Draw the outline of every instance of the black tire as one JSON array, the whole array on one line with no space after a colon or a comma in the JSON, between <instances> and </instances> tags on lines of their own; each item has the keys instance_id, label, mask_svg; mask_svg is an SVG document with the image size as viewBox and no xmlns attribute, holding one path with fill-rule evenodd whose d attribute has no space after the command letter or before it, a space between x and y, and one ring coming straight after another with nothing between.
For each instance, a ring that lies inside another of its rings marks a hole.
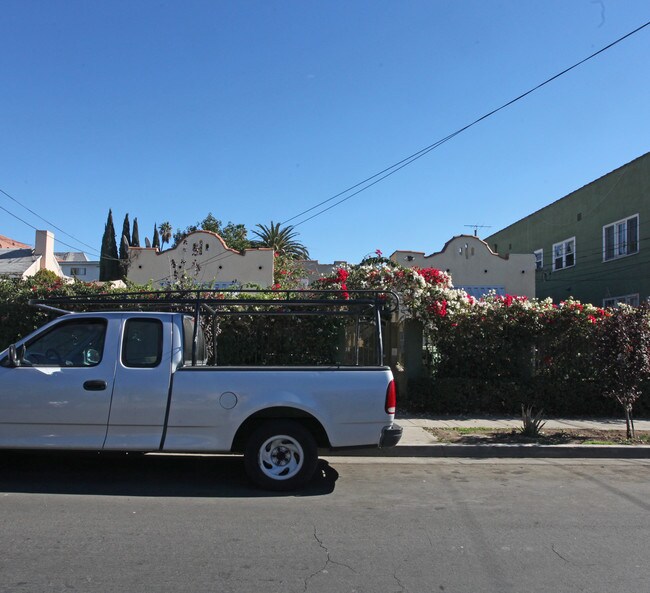
<instances>
[{"instance_id":1,"label":"black tire","mask_svg":"<svg viewBox=\"0 0 650 593\"><path fill-rule=\"evenodd\" d=\"M256 485L264 489L276 491L286 491L296 489L306 484L313 476L317 465L318 455L316 442L310 431L297 422L289 420L274 420L262 424L252 433L247 442L244 454L244 462L247 475Z\"/></svg>"}]
</instances>

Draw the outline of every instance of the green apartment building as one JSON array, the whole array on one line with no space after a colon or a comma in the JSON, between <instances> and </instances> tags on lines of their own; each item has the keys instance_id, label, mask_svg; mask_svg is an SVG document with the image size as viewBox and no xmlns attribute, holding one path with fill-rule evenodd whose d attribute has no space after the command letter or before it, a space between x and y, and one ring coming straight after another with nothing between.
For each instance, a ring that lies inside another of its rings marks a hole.
<instances>
[{"instance_id":1,"label":"green apartment building","mask_svg":"<svg viewBox=\"0 0 650 593\"><path fill-rule=\"evenodd\" d=\"M610 306L621 302L636 305L650 297L650 152L642 156L484 239L494 251L504 256L513 253L534 253L536 260L536 296L541 299L551 297L556 304L570 297L601 306Z\"/></svg>"}]
</instances>

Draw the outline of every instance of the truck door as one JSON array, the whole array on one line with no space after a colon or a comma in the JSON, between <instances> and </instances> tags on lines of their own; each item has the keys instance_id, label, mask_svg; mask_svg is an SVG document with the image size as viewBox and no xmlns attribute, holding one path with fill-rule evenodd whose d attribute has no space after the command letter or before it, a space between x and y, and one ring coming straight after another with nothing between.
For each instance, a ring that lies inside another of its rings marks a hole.
<instances>
[{"instance_id":1,"label":"truck door","mask_svg":"<svg viewBox=\"0 0 650 593\"><path fill-rule=\"evenodd\" d=\"M130 315L124 318L119 360L117 364L114 393L105 445L104 449L125 450L157 450L161 443L170 389L172 357L172 324L170 316L162 319L149 315L136 316Z\"/></svg>"},{"instance_id":2,"label":"truck door","mask_svg":"<svg viewBox=\"0 0 650 593\"><path fill-rule=\"evenodd\" d=\"M84 317L60 321L26 343L19 368L0 367L0 446L22 448L53 448L98 449L102 447L106 433L114 381L115 357L107 346L109 324L117 325L118 321L99 318Z\"/></svg>"}]
</instances>

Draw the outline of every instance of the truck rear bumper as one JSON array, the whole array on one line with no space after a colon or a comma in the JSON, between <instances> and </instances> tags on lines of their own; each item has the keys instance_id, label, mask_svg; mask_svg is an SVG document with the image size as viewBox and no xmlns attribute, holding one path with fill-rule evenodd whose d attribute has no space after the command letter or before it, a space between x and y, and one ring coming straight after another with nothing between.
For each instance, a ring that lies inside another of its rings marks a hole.
<instances>
[{"instance_id":1,"label":"truck rear bumper","mask_svg":"<svg viewBox=\"0 0 650 593\"><path fill-rule=\"evenodd\" d=\"M403 428L398 425L394 424L383 428L379 444L380 448L395 446L400 441L403 432Z\"/></svg>"}]
</instances>

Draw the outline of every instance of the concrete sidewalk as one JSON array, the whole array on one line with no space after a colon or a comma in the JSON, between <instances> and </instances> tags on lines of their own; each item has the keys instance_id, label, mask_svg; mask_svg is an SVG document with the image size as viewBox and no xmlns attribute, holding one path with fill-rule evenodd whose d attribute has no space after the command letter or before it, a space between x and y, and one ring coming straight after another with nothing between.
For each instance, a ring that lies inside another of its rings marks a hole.
<instances>
[{"instance_id":1,"label":"concrete sidewalk","mask_svg":"<svg viewBox=\"0 0 650 593\"><path fill-rule=\"evenodd\" d=\"M517 430L523 426L520 418L474 418L470 419L460 418L422 418L406 417L404 418L396 418L395 422L404 428L404 432L401 444L431 444L437 442L431 433L427 432L424 428L473 428L502 429ZM605 419L591 420L569 419L550 419L545 421L544 430L577 430L582 429L613 430L626 431L626 424L624 419ZM637 431L650 431L650 420L635 420L634 424Z\"/></svg>"},{"instance_id":2,"label":"concrete sidewalk","mask_svg":"<svg viewBox=\"0 0 650 593\"><path fill-rule=\"evenodd\" d=\"M349 456L422 457L521 458L531 457L542 458L650 458L650 445L580 445L572 444L560 445L516 444L468 444L440 443L426 428L465 428L478 427L490 429L505 429L516 430L522 427L522 419L506 418L433 418L399 417L394 421L404 429L402 438L398 446L382 449L361 449L333 453L334 455ZM547 420L543 430L575 430L580 429L619 430L626 431L625 420L616 419L583 420L565 419ZM650 431L650 420L635 420L635 430L640 431Z\"/></svg>"}]
</instances>

